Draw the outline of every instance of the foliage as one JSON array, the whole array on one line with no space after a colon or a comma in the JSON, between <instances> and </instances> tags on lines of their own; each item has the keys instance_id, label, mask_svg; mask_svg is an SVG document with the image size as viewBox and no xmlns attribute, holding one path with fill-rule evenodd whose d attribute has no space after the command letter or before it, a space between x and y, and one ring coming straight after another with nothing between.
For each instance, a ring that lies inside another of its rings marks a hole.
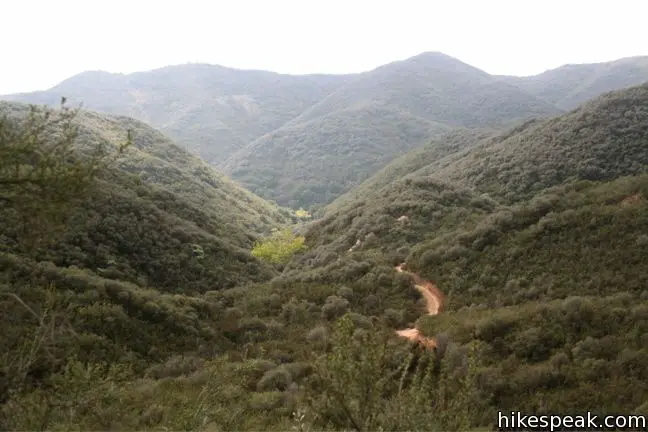
<instances>
[{"instance_id":1,"label":"foliage","mask_svg":"<svg viewBox=\"0 0 648 432\"><path fill-rule=\"evenodd\" d=\"M43 107L31 106L27 115L21 117L12 111L1 113L0 122L0 213L9 220L15 219L21 226L16 226L16 241L31 246L44 240L63 225L73 206L93 185L99 172L110 164L110 150L101 144L88 148L85 154L80 154L76 145L79 135L79 127L75 121L79 111L70 109L62 99L60 110ZM117 147L117 152L122 153L131 142L128 131L128 139Z\"/></svg>"},{"instance_id":2,"label":"foliage","mask_svg":"<svg viewBox=\"0 0 648 432\"><path fill-rule=\"evenodd\" d=\"M498 410L549 413L644 411L648 397L648 304L646 254L648 179L645 155L645 86L600 98L575 112L547 121L530 121L501 133L459 131L406 155L324 211L322 218L307 222L248 193L152 129L131 119L80 111L74 119L79 128L72 155L90 155L100 143L115 149L130 128L133 144L93 177L94 187L80 188L65 211L68 220L51 244L24 248L18 229L22 211L0 210L0 421L1 430L463 430L492 427ZM402 263L423 278L434 281L447 297L441 314L427 317L413 278L393 268ZM393 333L411 326L436 340L436 351L426 351ZM12 121L28 118L29 108L14 104L2 104ZM269 266L248 252L256 243L269 259L277 258L285 264ZM258 234L277 226L288 228L257 244ZM602 170L593 179L588 166Z\"/></svg>"},{"instance_id":3,"label":"foliage","mask_svg":"<svg viewBox=\"0 0 648 432\"><path fill-rule=\"evenodd\" d=\"M275 264L285 264L291 259L293 255L304 249L304 236L295 235L290 228L285 228L281 230L277 230L269 237L256 243L251 252L253 256L268 262Z\"/></svg>"},{"instance_id":4,"label":"foliage","mask_svg":"<svg viewBox=\"0 0 648 432\"><path fill-rule=\"evenodd\" d=\"M611 93L596 99L565 115L544 121L529 122L496 137L476 144L474 149L452 163L434 171L435 177L468 186L510 202L522 199L529 199L544 189L576 179L595 181L611 180L624 175L635 175L644 172L648 159L648 152L645 143L648 138L648 85L641 85L621 92Z\"/></svg>"},{"instance_id":5,"label":"foliage","mask_svg":"<svg viewBox=\"0 0 648 432\"><path fill-rule=\"evenodd\" d=\"M557 108L513 86L507 85L477 69L440 53L425 53L401 62L392 63L360 75L357 79L345 84L280 128L255 140L232 156L223 167L235 179L261 196L292 207L303 206L314 209L331 201L365 180L396 157L422 144L426 141L458 127L494 127L533 116L545 116L561 112Z\"/></svg>"},{"instance_id":6,"label":"foliage","mask_svg":"<svg viewBox=\"0 0 648 432\"><path fill-rule=\"evenodd\" d=\"M300 207L299 209L295 211L295 216L300 219L310 219L312 216L309 212Z\"/></svg>"}]
</instances>

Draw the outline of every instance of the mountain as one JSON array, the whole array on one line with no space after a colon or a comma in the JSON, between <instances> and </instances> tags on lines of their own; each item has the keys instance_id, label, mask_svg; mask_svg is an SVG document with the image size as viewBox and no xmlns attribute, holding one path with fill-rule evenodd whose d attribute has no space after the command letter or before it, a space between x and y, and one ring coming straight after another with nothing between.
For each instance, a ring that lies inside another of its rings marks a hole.
<instances>
[{"instance_id":1,"label":"mountain","mask_svg":"<svg viewBox=\"0 0 648 432\"><path fill-rule=\"evenodd\" d=\"M128 365L141 372L143 366L176 354L199 349L214 352L234 344L223 331L225 317L198 295L271 279L278 272L249 253L256 238L292 221L290 213L276 207L251 194L149 126L130 118L80 110L69 123L62 121L65 111L31 111L27 105L4 101L0 105L0 219L0 320L4 329L0 344L7 356L0 360L0 424L6 429L6 400L34 384L57 376L70 357L82 362L104 362ZM102 146L115 147L126 138L131 131L133 143L97 172L96 183L86 190L65 178L80 178L82 159L72 159L74 155L91 154ZM43 179L48 179L53 184L79 191L73 200L66 200ZM76 143L71 154L57 144L71 135ZM21 183L26 185L16 195L11 188ZM20 417L20 408L8 408Z\"/></svg>"},{"instance_id":2,"label":"mountain","mask_svg":"<svg viewBox=\"0 0 648 432\"><path fill-rule=\"evenodd\" d=\"M439 228L447 229L457 224L471 224L469 215L481 212L495 212L500 208L527 203L555 188L569 190L568 185L578 184L590 187L629 177L645 175L648 164L648 84L602 95L563 116L542 120L534 119L502 132L456 131L434 141L392 162L354 190L336 200L323 210L324 217L313 223L309 234L311 249L302 259L307 259L318 251L317 245L331 245L339 241L339 250L347 250L366 235L395 232L400 242L388 245L392 253L409 236L421 244L420 234L440 238ZM467 213L461 222L455 214L450 221L443 222L444 207L454 211ZM402 215L408 216L408 223L402 224L396 221ZM421 222L418 237L410 231ZM433 193L426 199L416 195Z\"/></svg>"},{"instance_id":3,"label":"mountain","mask_svg":"<svg viewBox=\"0 0 648 432\"><path fill-rule=\"evenodd\" d=\"M614 61L591 64L579 64L567 65L533 76L526 77L504 76L500 77L503 81L514 85L563 109L573 109L586 101L603 93L641 84L648 81L648 57L630 57Z\"/></svg>"},{"instance_id":4,"label":"mountain","mask_svg":"<svg viewBox=\"0 0 648 432\"><path fill-rule=\"evenodd\" d=\"M454 129L474 128L496 130L533 117L541 118L559 114L605 92L638 84L648 80L648 70L645 56L592 65L569 65L531 77L493 76L442 53L427 52L408 59L384 65L368 72L348 75L316 75L296 76L262 71L240 70L205 64L186 64L126 75L95 71L81 73L46 91L3 96L3 99L35 103L57 104L61 96L95 111L130 116L149 123L262 197L293 207L321 208L365 180L392 160Z\"/></svg>"},{"instance_id":5,"label":"mountain","mask_svg":"<svg viewBox=\"0 0 648 432\"><path fill-rule=\"evenodd\" d=\"M276 283L345 286L353 290L357 313L386 313L388 307L396 330L414 316L411 309L397 305L410 295L392 268L404 262L408 270L433 283L445 294L444 310L437 316L422 316L416 325L425 335L435 338L459 376L466 376L460 361L474 352L472 424L487 426L501 409L543 412L594 411L645 412L648 386L637 382L648 375L648 353L642 341L645 336L643 324L648 309L647 274L642 258L648 251L648 84L604 95L564 115L545 120L533 120L499 133L455 132L394 161L360 187L330 204L305 234L308 251L293 260ZM374 295L388 304L374 309ZM614 391L593 394L591 390L604 386ZM464 355L456 354L461 345Z\"/></svg>"},{"instance_id":6,"label":"mountain","mask_svg":"<svg viewBox=\"0 0 648 432\"><path fill-rule=\"evenodd\" d=\"M548 119L532 119L507 128L456 128L401 156L325 208L320 219L290 227L305 237L305 247L281 271L248 252L259 235L289 224L293 215L246 192L157 132L133 119L86 112L80 113L81 144L117 143L132 129L135 142L78 202L55 242L27 250L16 239L28 212L7 211L0 199L0 325L0 429L175 430L483 430L491 427L499 412L573 415L579 412L648 414L648 274L644 258L648 253L647 85L605 94L573 111ZM43 161L44 151L21 158L23 150L0 127L0 174L11 174ZM442 291L434 315L420 292L428 286ZM406 327L434 341L423 347L399 336ZM2 170L7 155L22 162L19 170ZM2 104L8 110L24 118L24 106ZM8 183L0 175L0 198Z\"/></svg>"},{"instance_id":7,"label":"mountain","mask_svg":"<svg viewBox=\"0 0 648 432\"><path fill-rule=\"evenodd\" d=\"M328 202L361 182L392 159L422 144L429 139L457 127L495 127L531 117L552 115L560 112L555 107L532 96L516 87L497 80L486 73L441 53L426 53L407 60L386 65L366 73L347 83L279 129L256 140L235 154L223 166L224 170L254 192L288 206L309 206Z\"/></svg>"},{"instance_id":8,"label":"mountain","mask_svg":"<svg viewBox=\"0 0 648 432\"><path fill-rule=\"evenodd\" d=\"M188 148L196 152L209 163L217 166L232 153L256 138L279 127L324 97L353 76L329 76L325 75L293 76L262 71L240 70L205 64L189 64L166 67L146 72L139 72L126 75L95 71L84 72L68 79L46 91L5 96L0 98L31 103L57 105L62 97L67 97L71 104L83 103L84 107L97 111L129 116L150 124Z\"/></svg>"},{"instance_id":9,"label":"mountain","mask_svg":"<svg viewBox=\"0 0 648 432\"><path fill-rule=\"evenodd\" d=\"M320 213L325 214L336 211L345 206L353 204L409 174L422 169L432 172L445 166L464 155L474 145L484 139L497 135L495 131L476 128L471 129L458 129L431 140L424 145L409 152L395 159L366 180L321 209Z\"/></svg>"}]
</instances>

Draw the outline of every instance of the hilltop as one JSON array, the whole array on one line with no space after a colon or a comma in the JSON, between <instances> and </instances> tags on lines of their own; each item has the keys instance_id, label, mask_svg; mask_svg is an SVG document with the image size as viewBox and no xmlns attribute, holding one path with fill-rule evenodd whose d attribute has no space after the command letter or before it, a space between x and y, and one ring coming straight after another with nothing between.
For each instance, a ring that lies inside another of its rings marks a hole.
<instances>
[{"instance_id":1,"label":"hilltop","mask_svg":"<svg viewBox=\"0 0 648 432\"><path fill-rule=\"evenodd\" d=\"M595 97L606 92L638 85L648 81L648 57L630 57L608 62L588 64L574 64L566 65L530 77L500 76L503 81L514 85L563 109L570 110Z\"/></svg>"},{"instance_id":2,"label":"hilltop","mask_svg":"<svg viewBox=\"0 0 648 432\"><path fill-rule=\"evenodd\" d=\"M459 127L497 127L531 117L552 115L561 112L553 106L534 97L514 86L499 81L482 71L441 53L426 53L404 61L392 63L360 75L352 81L341 86L324 99L272 133L256 140L233 156L223 167L233 178L260 195L291 206L308 206L326 203L360 183L395 157L423 144L431 138Z\"/></svg>"},{"instance_id":3,"label":"hilltop","mask_svg":"<svg viewBox=\"0 0 648 432\"><path fill-rule=\"evenodd\" d=\"M74 104L82 101L88 109L130 116L149 123L259 195L287 206L319 208L361 183L392 160L454 129L473 128L497 130L530 118L543 118L559 114L605 92L642 83L648 78L645 58L639 57L592 65L569 65L531 77L494 76L442 53L427 52L402 61L387 64L370 71L351 75L316 75L296 76L263 71L241 70L206 64L185 64L125 75L96 71L81 73L46 91L5 96L1 98L26 102L56 104L63 95Z\"/></svg>"},{"instance_id":4,"label":"hilltop","mask_svg":"<svg viewBox=\"0 0 648 432\"><path fill-rule=\"evenodd\" d=\"M83 103L84 107L96 111L129 116L150 124L196 153L209 163L218 166L234 152L258 137L278 128L324 97L353 76L329 76L325 75L293 76L264 71L240 70L215 65L199 64L185 64L125 75L98 71L89 71L78 74L45 91L4 96L0 98L31 103L57 105L61 97L66 97L72 105Z\"/></svg>"}]
</instances>

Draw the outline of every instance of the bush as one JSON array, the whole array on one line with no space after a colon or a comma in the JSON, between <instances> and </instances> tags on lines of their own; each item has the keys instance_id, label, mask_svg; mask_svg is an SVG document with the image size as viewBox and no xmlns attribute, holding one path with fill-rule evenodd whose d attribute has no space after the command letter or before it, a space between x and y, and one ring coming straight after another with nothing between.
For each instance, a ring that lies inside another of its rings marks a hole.
<instances>
[{"instance_id":1,"label":"bush","mask_svg":"<svg viewBox=\"0 0 648 432\"><path fill-rule=\"evenodd\" d=\"M289 228L280 231L276 231L268 238L256 243L252 250L251 254L260 259L275 264L285 264L291 259L294 254L303 250L305 238L294 234Z\"/></svg>"},{"instance_id":2,"label":"bush","mask_svg":"<svg viewBox=\"0 0 648 432\"><path fill-rule=\"evenodd\" d=\"M349 302L345 299L337 296L330 296L326 299L326 303L322 307L322 316L328 320L332 320L339 317L343 315L347 312L349 306Z\"/></svg>"},{"instance_id":3,"label":"bush","mask_svg":"<svg viewBox=\"0 0 648 432\"><path fill-rule=\"evenodd\" d=\"M258 382L257 385L257 391L269 391L278 390L282 391L287 389L292 382L292 378L289 371L282 367L279 367L272 370L266 372Z\"/></svg>"}]
</instances>

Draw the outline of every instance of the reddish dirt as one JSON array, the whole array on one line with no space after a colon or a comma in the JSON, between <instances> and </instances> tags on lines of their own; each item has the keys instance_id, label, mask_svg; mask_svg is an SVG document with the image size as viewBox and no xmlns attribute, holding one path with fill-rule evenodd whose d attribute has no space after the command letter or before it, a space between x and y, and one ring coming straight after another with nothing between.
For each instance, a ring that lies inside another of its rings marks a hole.
<instances>
[{"instance_id":1,"label":"reddish dirt","mask_svg":"<svg viewBox=\"0 0 648 432\"><path fill-rule=\"evenodd\" d=\"M635 204L643 201L643 197L639 192L635 194L627 197L621 201L621 205L626 205Z\"/></svg>"},{"instance_id":2,"label":"reddish dirt","mask_svg":"<svg viewBox=\"0 0 648 432\"><path fill-rule=\"evenodd\" d=\"M425 280L416 274L404 270L405 262L395 268L397 272L408 274L414 279L414 283L417 290L422 293L426 301L428 315L436 315L442 310L445 300L445 296L437 287L434 282ZM436 349L436 343L434 339L423 336L417 328L409 328L396 331L399 336L407 338L429 349Z\"/></svg>"}]
</instances>

